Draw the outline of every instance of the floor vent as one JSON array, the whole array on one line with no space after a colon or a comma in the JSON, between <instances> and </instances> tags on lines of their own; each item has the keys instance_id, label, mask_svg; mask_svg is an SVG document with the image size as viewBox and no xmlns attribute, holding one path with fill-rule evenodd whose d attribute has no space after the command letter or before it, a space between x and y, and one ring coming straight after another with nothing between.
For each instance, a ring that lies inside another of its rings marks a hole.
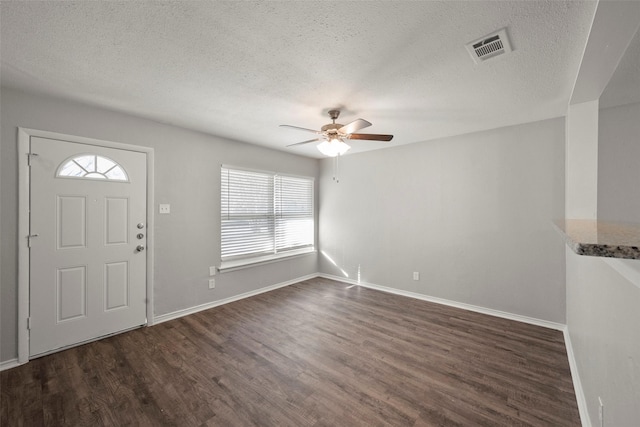
<instances>
[{"instance_id":1,"label":"floor vent","mask_svg":"<svg viewBox=\"0 0 640 427\"><path fill-rule=\"evenodd\" d=\"M465 46L476 64L497 56L511 52L511 47L506 32L506 27L493 33L471 42Z\"/></svg>"}]
</instances>

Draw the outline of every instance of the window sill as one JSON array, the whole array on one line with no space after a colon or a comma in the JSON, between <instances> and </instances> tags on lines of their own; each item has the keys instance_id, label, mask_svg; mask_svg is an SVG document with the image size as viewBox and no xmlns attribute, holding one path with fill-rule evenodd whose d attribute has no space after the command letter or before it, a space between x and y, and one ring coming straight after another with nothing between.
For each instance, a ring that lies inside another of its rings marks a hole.
<instances>
[{"instance_id":1,"label":"window sill","mask_svg":"<svg viewBox=\"0 0 640 427\"><path fill-rule=\"evenodd\" d=\"M222 261L218 270L222 273L256 266L280 261L287 259L306 255L314 253L318 253L315 248L305 248L302 249L290 251L274 255L269 255L257 257L242 259L227 261Z\"/></svg>"}]
</instances>

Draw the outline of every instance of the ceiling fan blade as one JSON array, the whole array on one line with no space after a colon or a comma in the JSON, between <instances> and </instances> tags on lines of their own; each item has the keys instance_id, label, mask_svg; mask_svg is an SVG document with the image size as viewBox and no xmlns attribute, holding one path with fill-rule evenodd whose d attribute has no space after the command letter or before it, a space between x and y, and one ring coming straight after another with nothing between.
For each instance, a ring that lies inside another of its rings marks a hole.
<instances>
[{"instance_id":1,"label":"ceiling fan blade","mask_svg":"<svg viewBox=\"0 0 640 427\"><path fill-rule=\"evenodd\" d=\"M368 127L372 125L371 123L363 119L358 119L348 124L343 126L339 129L338 130L339 133L348 134L352 133L358 130Z\"/></svg>"},{"instance_id":2,"label":"ceiling fan blade","mask_svg":"<svg viewBox=\"0 0 640 427\"><path fill-rule=\"evenodd\" d=\"M280 127L284 127L293 129L305 131L310 132L317 134L322 134L322 132L316 130L305 128L289 125L280 125Z\"/></svg>"},{"instance_id":3,"label":"ceiling fan blade","mask_svg":"<svg viewBox=\"0 0 640 427\"><path fill-rule=\"evenodd\" d=\"M317 139L313 139L301 142L288 145L286 146L289 147L296 146L310 143L322 140L322 138L315 138Z\"/></svg>"},{"instance_id":4,"label":"ceiling fan blade","mask_svg":"<svg viewBox=\"0 0 640 427\"><path fill-rule=\"evenodd\" d=\"M392 140L393 139L393 135L376 134L359 134L353 133L349 135L348 136L349 139L360 140L366 140L383 141L387 142Z\"/></svg>"}]
</instances>

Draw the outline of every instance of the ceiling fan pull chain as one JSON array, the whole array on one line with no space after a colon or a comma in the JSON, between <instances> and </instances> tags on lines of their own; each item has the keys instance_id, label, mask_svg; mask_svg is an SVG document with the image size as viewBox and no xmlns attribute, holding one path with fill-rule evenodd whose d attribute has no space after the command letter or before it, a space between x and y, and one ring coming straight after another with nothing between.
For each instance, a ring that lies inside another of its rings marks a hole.
<instances>
[{"instance_id":1,"label":"ceiling fan pull chain","mask_svg":"<svg viewBox=\"0 0 640 427\"><path fill-rule=\"evenodd\" d=\"M334 157L334 165L333 181L336 181L337 163L337 157Z\"/></svg>"}]
</instances>

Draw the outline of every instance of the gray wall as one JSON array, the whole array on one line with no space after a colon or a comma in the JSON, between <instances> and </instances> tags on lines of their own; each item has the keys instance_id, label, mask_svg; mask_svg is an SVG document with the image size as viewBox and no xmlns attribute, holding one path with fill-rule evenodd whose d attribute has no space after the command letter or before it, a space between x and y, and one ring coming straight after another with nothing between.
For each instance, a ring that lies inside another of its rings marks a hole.
<instances>
[{"instance_id":1,"label":"gray wall","mask_svg":"<svg viewBox=\"0 0 640 427\"><path fill-rule=\"evenodd\" d=\"M1 291L0 362L17 357L17 165L17 126L151 147L155 149L155 192L156 212L158 203L171 203L171 215L155 215L155 264L154 313L159 315L229 297L317 272L316 254L223 274L216 277L216 289L208 290L208 266L219 264L220 163L318 177L318 161L286 153L219 138L139 118L63 100L29 94L2 87L1 100L2 122L0 151L2 212L0 217L1 255Z\"/></svg>"},{"instance_id":2,"label":"gray wall","mask_svg":"<svg viewBox=\"0 0 640 427\"><path fill-rule=\"evenodd\" d=\"M635 426L640 418L640 322L640 260L619 260L611 261L600 258L579 256L567 249L567 325L590 418L592 425L599 425L599 396L604 404L605 426ZM620 221L640 223L640 139L640 103L626 105L599 110L598 161L598 220Z\"/></svg>"},{"instance_id":3,"label":"gray wall","mask_svg":"<svg viewBox=\"0 0 640 427\"><path fill-rule=\"evenodd\" d=\"M357 280L359 271L361 281L563 324L565 320L565 289L564 244L552 227L552 219L564 217L564 119L555 119L358 154L340 159L338 183L333 182L333 159L321 161L320 208L320 272ZM420 281L412 281L413 271L420 272Z\"/></svg>"},{"instance_id":4,"label":"gray wall","mask_svg":"<svg viewBox=\"0 0 640 427\"><path fill-rule=\"evenodd\" d=\"M603 220L640 223L640 103L626 105L603 109L599 110L598 161L598 219Z\"/></svg>"},{"instance_id":5,"label":"gray wall","mask_svg":"<svg viewBox=\"0 0 640 427\"><path fill-rule=\"evenodd\" d=\"M599 425L599 396L604 404L605 426L615 426L626 427L637 426L640 416L640 284L634 284L621 275L601 258L580 256L567 249L567 322L572 346L592 426ZM636 264L640 261L628 261Z\"/></svg>"}]
</instances>

